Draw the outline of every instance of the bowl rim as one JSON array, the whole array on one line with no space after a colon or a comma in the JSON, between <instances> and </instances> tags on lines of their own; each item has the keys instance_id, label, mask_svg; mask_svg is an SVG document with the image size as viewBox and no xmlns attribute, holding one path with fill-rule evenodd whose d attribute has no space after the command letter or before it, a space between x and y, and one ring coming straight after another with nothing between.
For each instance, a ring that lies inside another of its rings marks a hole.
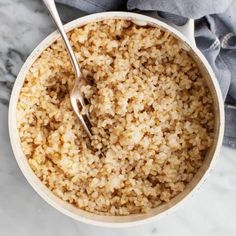
<instances>
[{"instance_id":1,"label":"bowl rim","mask_svg":"<svg viewBox=\"0 0 236 236\"><path fill-rule=\"evenodd\" d=\"M73 29L84 25L90 22L108 19L122 19L144 21L157 25L171 32L187 44L199 58L210 75L218 99L219 121L220 119L218 138L212 159L206 171L198 182L189 193L188 193L179 201L172 206L156 215L151 215L144 219L140 219L128 222L119 221L114 223L114 222L107 221L107 217L112 218L111 216L104 216L100 218L104 220L95 220L79 215L71 210L66 209L61 205L65 203L53 194L55 198L48 193L49 189L41 183L41 182L30 167L29 167L27 159L22 150L19 135L17 130L16 115L16 108L20 92L24 82L26 74L32 65L44 50L60 37L59 33L55 31L45 38L33 51L29 56L23 65L16 79L12 92L10 100L8 116L9 136L14 155L19 167L27 180L34 190L49 204L64 214L81 222L97 226L117 228L134 226L153 221L176 210L180 205L192 196L194 192L198 190L200 186L205 180L213 166L219 153L223 141L224 123L224 109L223 100L218 82L214 74L212 69L207 61L200 51L190 40L177 30L171 26L155 18L136 13L126 12L102 12L80 17L64 25L65 29L67 32ZM125 216L114 216L117 220L120 217L124 219ZM97 214L87 213L90 215L98 216ZM54 201L57 199L60 203Z\"/></svg>"}]
</instances>

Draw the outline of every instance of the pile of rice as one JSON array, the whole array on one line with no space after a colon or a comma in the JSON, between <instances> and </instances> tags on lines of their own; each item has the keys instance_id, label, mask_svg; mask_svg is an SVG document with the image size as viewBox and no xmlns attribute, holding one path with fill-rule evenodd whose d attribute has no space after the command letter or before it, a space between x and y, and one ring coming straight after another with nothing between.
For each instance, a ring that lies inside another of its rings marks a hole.
<instances>
[{"instance_id":1,"label":"pile of rice","mask_svg":"<svg viewBox=\"0 0 236 236\"><path fill-rule=\"evenodd\" d=\"M46 49L32 66L29 71L19 97L17 109L17 123L23 151L31 167L40 180L58 197L84 210L98 214L115 215L124 215L145 212L170 200L184 190L202 164L207 151L212 144L214 123L213 104L211 95L195 63L183 46L181 42L170 34L159 28L138 26L129 21L121 20L108 20L92 23L73 30L68 34L85 77L93 81L93 85L85 85L82 90L89 101L88 109L90 113L93 133L92 148L88 145L89 141L78 120L72 108L69 95L74 83L74 74L62 41L59 40ZM99 155L103 152L104 156Z\"/></svg>"}]
</instances>

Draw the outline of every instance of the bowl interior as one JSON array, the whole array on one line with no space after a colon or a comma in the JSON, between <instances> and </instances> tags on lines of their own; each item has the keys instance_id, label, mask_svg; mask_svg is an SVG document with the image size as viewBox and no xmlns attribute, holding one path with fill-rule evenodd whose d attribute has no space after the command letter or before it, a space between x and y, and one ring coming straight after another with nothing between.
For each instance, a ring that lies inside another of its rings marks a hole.
<instances>
[{"instance_id":1,"label":"bowl interior","mask_svg":"<svg viewBox=\"0 0 236 236\"><path fill-rule=\"evenodd\" d=\"M19 74L15 83L11 97L9 112L9 129L11 142L14 153L19 166L27 179L34 189L50 204L65 214L75 219L88 223L105 226L119 226L130 225L147 221L156 218L153 216L160 216L163 212L168 212L180 203L202 182L212 163L216 153L217 153L222 142L223 126L223 104L218 84L210 67L206 60L195 46L190 43L183 35L173 28L162 22L156 19L138 14L123 12L110 12L106 13L102 13L85 16L70 23L65 26L67 31L86 24L90 22L114 18L148 22L148 24L160 27L166 30L168 30L184 43L190 54L194 59L199 67L201 72L204 77L212 95L214 101L215 123L215 133L213 145L208 152L202 166L192 180L186 187L183 192L179 194L168 203L159 206L144 214L135 214L127 216L102 216L90 213L79 209L68 203L63 201L50 192L51 191L44 186L31 169L21 148L20 140L16 124L16 108L19 95L22 86L26 75L29 69L34 62L47 47L60 37L58 33L55 32L46 38L33 52L29 57L23 66Z\"/></svg>"}]
</instances>

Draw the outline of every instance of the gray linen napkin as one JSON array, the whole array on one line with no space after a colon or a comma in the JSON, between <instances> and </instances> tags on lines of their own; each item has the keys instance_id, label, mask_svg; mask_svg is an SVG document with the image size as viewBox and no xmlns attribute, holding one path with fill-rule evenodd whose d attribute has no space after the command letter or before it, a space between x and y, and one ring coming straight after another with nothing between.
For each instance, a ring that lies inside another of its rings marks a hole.
<instances>
[{"instance_id":1,"label":"gray linen napkin","mask_svg":"<svg viewBox=\"0 0 236 236\"><path fill-rule=\"evenodd\" d=\"M191 18L196 19L195 24L196 28L195 33L195 37L197 45L212 66L220 85L223 96L225 100L226 124L224 142L227 145L236 148L236 65L236 14L233 13L236 11L236 1L232 0L144 0L56 0L57 2L69 5L80 9L88 13L119 10L140 11L158 11L159 15L170 20L177 24L183 24L186 20L186 18ZM8 98L6 91L2 90L0 94L0 100L3 102L7 102ZM12 87L13 80L3 77L0 82L3 82Z\"/></svg>"},{"instance_id":2,"label":"gray linen napkin","mask_svg":"<svg viewBox=\"0 0 236 236\"><path fill-rule=\"evenodd\" d=\"M188 18L196 19L195 24L195 37L198 48L201 50L211 65L219 82L223 96L225 100L226 123L224 143L226 145L236 148L236 14L233 13L236 11L236 1L228 0L155 0L73 0L57 0L58 2L78 8L86 12L90 13L106 11L125 10L158 11L160 16L167 18L177 24L181 24Z\"/></svg>"}]
</instances>

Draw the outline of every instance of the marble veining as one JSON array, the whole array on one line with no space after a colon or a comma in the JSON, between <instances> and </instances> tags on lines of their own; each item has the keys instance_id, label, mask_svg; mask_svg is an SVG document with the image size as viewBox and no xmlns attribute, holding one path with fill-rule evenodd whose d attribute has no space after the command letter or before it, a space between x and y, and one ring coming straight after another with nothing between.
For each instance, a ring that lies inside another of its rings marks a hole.
<instances>
[{"instance_id":1,"label":"marble veining","mask_svg":"<svg viewBox=\"0 0 236 236\"><path fill-rule=\"evenodd\" d=\"M160 235L164 236L175 235L187 236L191 235L216 236L229 236L236 235L236 150L224 147L222 148L220 156L210 176L197 193L176 211L168 216L163 217L156 222L132 228L120 229L107 229L91 226L77 222L63 215L44 202L30 186L20 171L14 158L10 145L7 124L8 103L12 87L15 79L23 63L32 50L36 47L39 42L55 29L54 25L40 0L0 0L0 161L0 236L42 236L50 236L54 235L65 236L79 235L114 236L121 236L132 235L141 236ZM85 14L83 12L60 5L59 8L63 21L67 22Z\"/></svg>"}]
</instances>

